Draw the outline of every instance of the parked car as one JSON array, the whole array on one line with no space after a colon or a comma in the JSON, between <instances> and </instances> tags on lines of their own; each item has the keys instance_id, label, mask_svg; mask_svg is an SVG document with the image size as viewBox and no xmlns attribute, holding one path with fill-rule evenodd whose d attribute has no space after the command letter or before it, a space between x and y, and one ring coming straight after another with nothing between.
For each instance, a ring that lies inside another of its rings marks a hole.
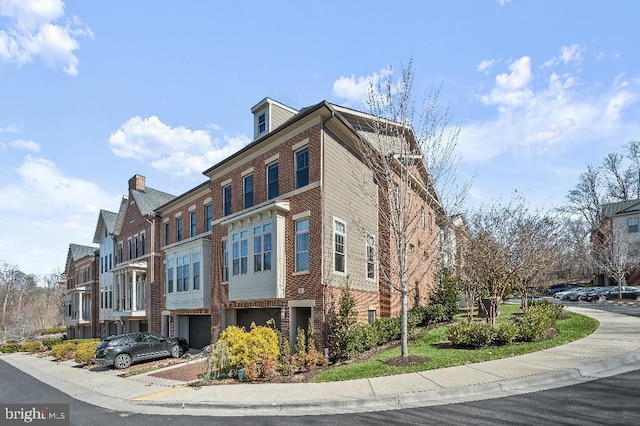
<instances>
[{"instance_id":1,"label":"parked car","mask_svg":"<svg viewBox=\"0 0 640 426\"><path fill-rule=\"evenodd\" d=\"M110 336L101 341L96 350L95 356L96 362L108 366L113 366L118 369L126 368L136 362L167 357L171 357L178 358L188 351L189 347L186 339L178 337L164 337L155 333L149 332L135 332L132 333Z\"/></svg>"},{"instance_id":2,"label":"parked car","mask_svg":"<svg viewBox=\"0 0 640 426\"><path fill-rule=\"evenodd\" d=\"M640 296L640 291L637 287L627 286L622 286L621 290L618 286L612 286L608 291L602 294L608 299L618 299L621 297L623 299L637 300Z\"/></svg>"},{"instance_id":3,"label":"parked car","mask_svg":"<svg viewBox=\"0 0 640 426\"><path fill-rule=\"evenodd\" d=\"M607 299L603 294L607 292L613 287L606 286L608 287L594 287L589 291L583 294L582 299L587 302L593 302Z\"/></svg>"},{"instance_id":4,"label":"parked car","mask_svg":"<svg viewBox=\"0 0 640 426\"><path fill-rule=\"evenodd\" d=\"M580 286L577 284L563 283L565 284L556 284L551 286L547 289L547 293L550 295L555 295L555 293L563 291L571 290Z\"/></svg>"},{"instance_id":5,"label":"parked car","mask_svg":"<svg viewBox=\"0 0 640 426\"><path fill-rule=\"evenodd\" d=\"M591 288L589 287L579 287L575 289L568 292L563 298L571 301L575 301L582 300L581 297L587 292L591 290Z\"/></svg>"}]
</instances>

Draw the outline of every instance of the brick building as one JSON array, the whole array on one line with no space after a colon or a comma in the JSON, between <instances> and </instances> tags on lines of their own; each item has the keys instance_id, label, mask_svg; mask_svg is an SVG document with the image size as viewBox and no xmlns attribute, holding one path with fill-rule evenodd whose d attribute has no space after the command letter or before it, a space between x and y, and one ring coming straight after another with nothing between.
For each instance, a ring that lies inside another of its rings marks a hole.
<instances>
[{"instance_id":1,"label":"brick building","mask_svg":"<svg viewBox=\"0 0 640 426\"><path fill-rule=\"evenodd\" d=\"M175 196L146 186L145 176L135 175L129 180L128 195L122 199L113 233L115 248L115 263L112 269L113 277L113 315L116 325L117 333L152 330L161 331L161 312L164 306L164 280L162 272L162 254L160 247L161 221L154 210L176 197Z\"/></svg>"},{"instance_id":2,"label":"brick building","mask_svg":"<svg viewBox=\"0 0 640 426\"><path fill-rule=\"evenodd\" d=\"M65 268L66 286L67 288L64 301L65 307L65 317L64 321L67 328L67 337L72 338L90 338L99 336L98 287L98 257L99 249L96 247L74 244L69 245Z\"/></svg>"},{"instance_id":3,"label":"brick building","mask_svg":"<svg viewBox=\"0 0 640 426\"><path fill-rule=\"evenodd\" d=\"M440 203L421 156L398 156L394 149L402 143L395 134L376 134L372 116L324 101L299 111L266 97L252 108L255 141L203 172L208 180L177 197L145 186L145 177L136 174L129 181L129 190L116 216L102 212L94 239L101 245L100 258L109 258L110 248L101 249L103 244L113 244L113 265L108 262L102 273L112 274L112 291L105 276L102 292L103 322L110 334L112 316L116 332L150 330L187 338L193 348L215 342L223 329L232 324L249 328L253 322L260 325L270 320L294 343L297 328L306 329L311 319L318 350L327 347L328 319L346 285L355 298L359 322L373 322L376 318L400 315L400 297L393 273L399 262L394 253L396 241L383 200L391 196L389 188L399 187L401 176L411 178L406 190L416 201L409 212L420 220L416 231L411 233L408 259L417 265L409 282L410 294L409 307L427 304L433 288L440 227L435 218L442 215ZM365 156L363 152L392 159L392 167L399 172L393 185L384 187ZM395 128L403 128L414 145L412 130L395 123ZM384 148L382 138L392 143Z\"/></svg>"}]
</instances>

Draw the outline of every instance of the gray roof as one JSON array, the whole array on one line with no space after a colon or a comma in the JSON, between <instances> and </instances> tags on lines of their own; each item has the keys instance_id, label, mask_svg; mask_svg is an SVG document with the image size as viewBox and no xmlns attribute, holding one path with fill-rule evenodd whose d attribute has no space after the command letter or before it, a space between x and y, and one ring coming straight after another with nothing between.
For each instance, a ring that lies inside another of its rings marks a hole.
<instances>
[{"instance_id":1,"label":"gray roof","mask_svg":"<svg viewBox=\"0 0 640 426\"><path fill-rule=\"evenodd\" d=\"M69 250L68 254L67 265L69 264L69 260L75 262L85 257L89 256L93 256L98 248L94 246L86 246L73 243L69 245Z\"/></svg>"},{"instance_id":2,"label":"gray roof","mask_svg":"<svg viewBox=\"0 0 640 426\"><path fill-rule=\"evenodd\" d=\"M150 215L154 213L155 209L167 203L176 198L176 196L152 188L146 187L144 191L136 190L131 190L132 196L142 215Z\"/></svg>"},{"instance_id":3,"label":"gray roof","mask_svg":"<svg viewBox=\"0 0 640 426\"><path fill-rule=\"evenodd\" d=\"M102 233L101 223L106 227L109 234L113 234L114 230L115 230L118 217L118 214L107 210L101 209L99 215L98 220L96 224L96 228L94 232L94 243L99 243L101 240L103 232Z\"/></svg>"},{"instance_id":4,"label":"gray roof","mask_svg":"<svg viewBox=\"0 0 640 426\"><path fill-rule=\"evenodd\" d=\"M631 213L640 211L640 199L635 199L633 200L622 201L618 202L605 204L602 207L602 217L605 218L620 214Z\"/></svg>"}]
</instances>

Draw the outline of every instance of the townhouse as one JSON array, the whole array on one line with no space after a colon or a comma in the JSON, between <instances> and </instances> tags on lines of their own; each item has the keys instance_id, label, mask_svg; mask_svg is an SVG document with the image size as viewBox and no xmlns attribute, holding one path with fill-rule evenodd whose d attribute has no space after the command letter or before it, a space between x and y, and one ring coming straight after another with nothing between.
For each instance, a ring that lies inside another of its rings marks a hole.
<instances>
[{"instance_id":1,"label":"townhouse","mask_svg":"<svg viewBox=\"0 0 640 426\"><path fill-rule=\"evenodd\" d=\"M99 337L98 330L99 313L96 308L97 304L98 268L99 249L95 247L75 244L69 244L67 258L65 267L66 285L67 290L65 295L64 304L65 313L64 322L67 329L67 338L84 338Z\"/></svg>"},{"instance_id":2,"label":"townhouse","mask_svg":"<svg viewBox=\"0 0 640 426\"><path fill-rule=\"evenodd\" d=\"M136 174L129 181L129 194L123 198L118 214L101 210L93 241L99 244L100 283L98 300L102 334L149 330L187 338L193 348L215 342L223 329L232 324L247 328L271 321L294 344L297 329L313 325L317 349L327 348L329 320L346 285L355 298L359 322L372 322L381 317L398 316L402 305L394 272L400 261L394 254L397 242L389 221L389 206L380 201L389 197L389 187L382 184L364 155L399 156L395 167L407 169L412 183L406 187L417 199L409 213L420 218L418 230L410 235L409 258L416 267L410 282L408 307L427 304L435 283L436 260L442 208L421 156L400 156L388 147L401 145L400 141L384 147L374 129L372 116L324 101L298 111L267 97L252 108L254 141L203 172L206 181L177 197L145 186L145 177ZM392 142L397 135L381 135Z\"/></svg>"},{"instance_id":3,"label":"townhouse","mask_svg":"<svg viewBox=\"0 0 640 426\"><path fill-rule=\"evenodd\" d=\"M176 196L146 186L145 176L135 175L128 181L128 195L122 199L113 233L115 248L115 263L112 270L113 278L113 316L118 333L140 331L161 331L160 313L164 305L164 280L162 272L162 254L160 247L161 220L153 210L171 200Z\"/></svg>"},{"instance_id":4,"label":"townhouse","mask_svg":"<svg viewBox=\"0 0 640 426\"><path fill-rule=\"evenodd\" d=\"M116 257L114 233L118 217L117 213L106 210L100 210L94 236L93 243L99 245L99 273L98 284L99 290L98 295L99 313L100 335L105 336L116 334L118 331L114 315L113 304L114 275L112 271L116 261Z\"/></svg>"},{"instance_id":5,"label":"townhouse","mask_svg":"<svg viewBox=\"0 0 640 426\"><path fill-rule=\"evenodd\" d=\"M156 212L161 218L161 249L163 253L163 270L165 302L161 313L162 320L161 333L166 336L178 336L187 338L191 347L201 348L211 343L211 292L212 281L211 277L212 243L211 232L212 228L213 202L209 183L205 182L157 208Z\"/></svg>"}]
</instances>

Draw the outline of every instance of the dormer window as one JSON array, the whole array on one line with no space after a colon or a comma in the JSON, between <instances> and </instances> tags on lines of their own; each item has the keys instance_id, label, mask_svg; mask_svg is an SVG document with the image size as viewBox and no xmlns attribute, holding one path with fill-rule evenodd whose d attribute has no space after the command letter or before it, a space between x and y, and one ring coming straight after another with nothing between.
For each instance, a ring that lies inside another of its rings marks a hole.
<instances>
[{"instance_id":1,"label":"dormer window","mask_svg":"<svg viewBox=\"0 0 640 426\"><path fill-rule=\"evenodd\" d=\"M261 134L265 132L266 130L266 113L263 113L258 116L258 134Z\"/></svg>"}]
</instances>

